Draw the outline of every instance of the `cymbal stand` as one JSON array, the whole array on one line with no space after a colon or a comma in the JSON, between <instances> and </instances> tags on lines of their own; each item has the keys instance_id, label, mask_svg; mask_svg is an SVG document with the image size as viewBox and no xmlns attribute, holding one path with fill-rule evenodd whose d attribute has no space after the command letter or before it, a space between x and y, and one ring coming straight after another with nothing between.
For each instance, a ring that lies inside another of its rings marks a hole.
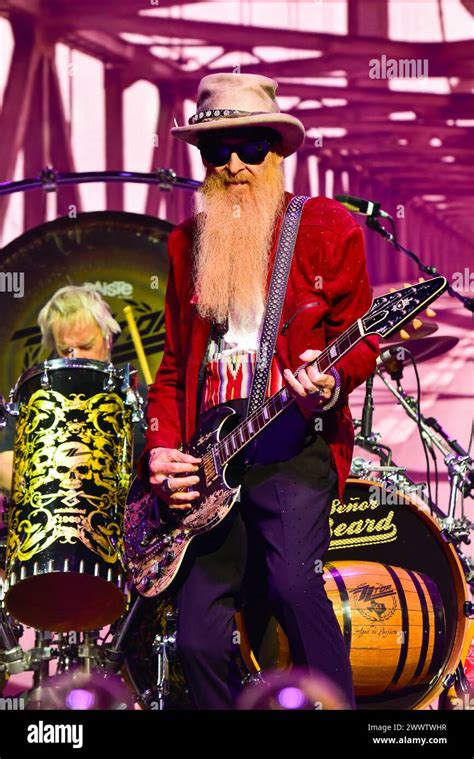
<instances>
[{"instance_id":1,"label":"cymbal stand","mask_svg":"<svg viewBox=\"0 0 474 759\"><path fill-rule=\"evenodd\" d=\"M447 467L450 485L450 493L448 515L443 514L440 520L445 535L457 546L463 542L470 543L470 533L474 525L464 515L457 519L455 515L459 496L472 496L474 489L474 461L456 440L449 437L434 419L428 419L418 412L416 400L411 396L404 392L400 385L396 388L377 368L376 372L386 386L394 396L410 418L419 425L425 438L443 454L444 461ZM459 552L470 577L470 581L474 580L474 563L472 559Z\"/></svg>"},{"instance_id":2,"label":"cymbal stand","mask_svg":"<svg viewBox=\"0 0 474 759\"><path fill-rule=\"evenodd\" d=\"M164 635L159 634L155 636L152 647L153 653L157 655L157 672L156 693L158 710L164 710L166 699L170 692L169 669L169 653L174 653L176 649L176 636L174 626L174 616L172 612L167 612L166 617L166 630Z\"/></svg>"}]
</instances>

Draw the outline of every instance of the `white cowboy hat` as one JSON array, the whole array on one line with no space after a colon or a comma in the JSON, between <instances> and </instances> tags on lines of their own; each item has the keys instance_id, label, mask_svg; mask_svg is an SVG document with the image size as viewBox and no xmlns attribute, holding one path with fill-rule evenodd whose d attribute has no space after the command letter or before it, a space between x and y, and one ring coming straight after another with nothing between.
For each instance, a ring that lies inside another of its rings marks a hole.
<instances>
[{"instance_id":1,"label":"white cowboy hat","mask_svg":"<svg viewBox=\"0 0 474 759\"><path fill-rule=\"evenodd\" d=\"M197 95L197 112L189 120L189 126L173 127L170 133L175 137L193 145L198 146L200 140L207 132L224 129L243 127L268 127L276 131L281 137L283 155L287 156L295 152L304 140L305 130L301 121L292 115L281 112L275 96L278 83L274 80L265 76L250 74L226 73L218 73L205 76L200 82Z\"/></svg>"}]
</instances>

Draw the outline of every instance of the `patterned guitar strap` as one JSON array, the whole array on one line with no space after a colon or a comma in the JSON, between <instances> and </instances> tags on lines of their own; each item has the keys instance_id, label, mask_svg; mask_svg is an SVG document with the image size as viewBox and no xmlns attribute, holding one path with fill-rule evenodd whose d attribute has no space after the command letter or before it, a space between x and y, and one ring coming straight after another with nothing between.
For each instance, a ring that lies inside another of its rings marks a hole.
<instances>
[{"instance_id":1,"label":"patterned guitar strap","mask_svg":"<svg viewBox=\"0 0 474 759\"><path fill-rule=\"evenodd\" d=\"M282 222L265 311L263 319L263 324L246 416L256 411L264 402L272 360L275 349L277 334L282 312L285 295L299 226L304 205L309 196L295 196L289 202Z\"/></svg>"}]
</instances>

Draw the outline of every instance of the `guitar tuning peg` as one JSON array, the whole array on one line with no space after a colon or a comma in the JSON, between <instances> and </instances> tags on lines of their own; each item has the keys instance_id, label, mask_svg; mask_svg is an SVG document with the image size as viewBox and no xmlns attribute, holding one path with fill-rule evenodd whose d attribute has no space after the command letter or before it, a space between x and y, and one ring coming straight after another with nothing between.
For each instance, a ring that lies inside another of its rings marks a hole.
<instances>
[{"instance_id":1,"label":"guitar tuning peg","mask_svg":"<svg viewBox=\"0 0 474 759\"><path fill-rule=\"evenodd\" d=\"M392 287L389 290L390 293L395 292L396 292L396 288Z\"/></svg>"},{"instance_id":2,"label":"guitar tuning peg","mask_svg":"<svg viewBox=\"0 0 474 759\"><path fill-rule=\"evenodd\" d=\"M419 277L418 282L421 283L425 281L425 278L423 277Z\"/></svg>"},{"instance_id":3,"label":"guitar tuning peg","mask_svg":"<svg viewBox=\"0 0 474 759\"><path fill-rule=\"evenodd\" d=\"M436 311L430 308L427 308L425 312L427 316L432 318L436 316Z\"/></svg>"},{"instance_id":4,"label":"guitar tuning peg","mask_svg":"<svg viewBox=\"0 0 474 759\"><path fill-rule=\"evenodd\" d=\"M415 330L419 329L423 324L423 323L420 319L416 318L414 320L413 318L412 324Z\"/></svg>"},{"instance_id":5,"label":"guitar tuning peg","mask_svg":"<svg viewBox=\"0 0 474 759\"><path fill-rule=\"evenodd\" d=\"M410 335L409 334L406 330L402 329L401 329L399 333L401 338L404 340L408 340L410 339Z\"/></svg>"}]
</instances>

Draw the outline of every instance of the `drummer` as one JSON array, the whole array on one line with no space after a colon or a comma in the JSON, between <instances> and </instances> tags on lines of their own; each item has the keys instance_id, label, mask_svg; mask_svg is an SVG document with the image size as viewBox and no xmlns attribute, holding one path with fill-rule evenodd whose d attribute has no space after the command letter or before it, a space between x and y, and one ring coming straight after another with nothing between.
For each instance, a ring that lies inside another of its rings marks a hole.
<instances>
[{"instance_id":1,"label":"drummer","mask_svg":"<svg viewBox=\"0 0 474 759\"><path fill-rule=\"evenodd\" d=\"M110 362L114 335L120 334L121 329L117 321L113 318L110 308L97 291L90 287L69 285L56 291L39 313L38 322L42 336L42 345L50 357L89 359ZM13 472L14 420L9 416L6 430L0 430L0 489L10 490ZM140 441L134 440L136 449ZM135 456L140 453L135 449Z\"/></svg>"},{"instance_id":2,"label":"drummer","mask_svg":"<svg viewBox=\"0 0 474 759\"><path fill-rule=\"evenodd\" d=\"M109 307L97 291L87 286L75 286L71 285L62 288L57 291L39 313L38 322L42 335L42 346L49 354L54 353L57 357L72 358L86 358L109 362L111 358L113 336L121 331L119 324L113 317Z\"/></svg>"}]
</instances>

